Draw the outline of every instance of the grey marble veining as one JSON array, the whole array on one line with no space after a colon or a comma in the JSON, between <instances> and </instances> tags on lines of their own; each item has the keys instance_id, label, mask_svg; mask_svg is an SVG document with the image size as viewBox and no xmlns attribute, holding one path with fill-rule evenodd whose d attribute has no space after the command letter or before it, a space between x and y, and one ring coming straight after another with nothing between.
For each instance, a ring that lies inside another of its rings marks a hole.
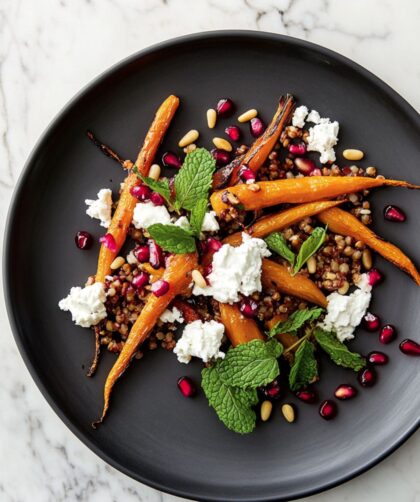
<instances>
[{"instance_id":1,"label":"grey marble veining","mask_svg":"<svg viewBox=\"0 0 420 502\"><path fill-rule=\"evenodd\" d=\"M315 42L342 53L366 67L391 85L416 108L420 111L420 45L417 38L420 15L420 2L416 0L250 0L34 0L0 0L0 223L2 240L6 214L12 191L26 158L41 133L60 109L78 90L110 65L145 46L177 35L215 29L258 29L286 34ZM0 303L0 338L2 350L0 373L3 377L0 389L0 501L129 501L169 502L176 499L133 481L102 462L69 432L48 406L28 374L14 344L2 299ZM418 433L391 457L367 473L339 487L308 499L315 501L420 501L420 437Z\"/></svg>"}]
</instances>

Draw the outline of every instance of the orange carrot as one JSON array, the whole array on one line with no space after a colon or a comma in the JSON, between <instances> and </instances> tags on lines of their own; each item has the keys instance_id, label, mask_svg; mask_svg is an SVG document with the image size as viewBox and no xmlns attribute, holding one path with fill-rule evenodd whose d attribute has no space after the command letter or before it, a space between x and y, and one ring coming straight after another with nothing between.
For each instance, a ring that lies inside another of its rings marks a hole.
<instances>
[{"instance_id":1,"label":"orange carrot","mask_svg":"<svg viewBox=\"0 0 420 502\"><path fill-rule=\"evenodd\" d=\"M321 222L328 225L330 231L343 235L352 237L363 242L372 249L381 255L386 259L407 273L411 276L420 287L420 275L412 261L396 246L383 240L379 237L371 230L359 221L356 217L349 213L337 208L332 208L320 213L317 217Z\"/></svg>"},{"instance_id":2,"label":"orange carrot","mask_svg":"<svg viewBox=\"0 0 420 502\"><path fill-rule=\"evenodd\" d=\"M342 177L312 176L257 183L259 191L250 190L250 185L242 184L215 192L211 196L210 201L218 216L230 206L223 201L227 192L229 192L238 198L244 209L249 210L254 210L277 205L283 203L304 203L334 198L341 195L351 193L382 186L396 186L419 189L419 186L402 181L378 178L356 177Z\"/></svg>"},{"instance_id":3,"label":"orange carrot","mask_svg":"<svg viewBox=\"0 0 420 502\"><path fill-rule=\"evenodd\" d=\"M181 254L172 256L162 278L169 283L170 287L168 292L162 296L158 297L151 293L138 318L132 327L128 337L118 358L111 370L106 380L104 390L104 406L102 415L99 421L94 424L94 426L102 422L108 410L111 392L117 380L124 372L128 367L131 360L139 346L146 338L147 338L160 316L177 295L184 294L188 291L192 280L191 275L192 270L197 267L197 255L195 254Z\"/></svg>"},{"instance_id":4,"label":"orange carrot","mask_svg":"<svg viewBox=\"0 0 420 502\"><path fill-rule=\"evenodd\" d=\"M101 244L96 275L96 281L100 282L104 282L106 276L110 274L110 266L112 262L118 254L125 241L128 229L132 220L134 209L138 201L136 198L131 195L130 190L141 182L134 172L130 172L126 178L124 184L117 207L114 213L108 232L113 238L116 246L111 249L103 244ZM143 146L139 153L135 164L141 174L147 175L151 166L159 146L164 136L179 105L179 100L176 96L170 95L162 104L158 110L144 141Z\"/></svg>"},{"instance_id":5,"label":"orange carrot","mask_svg":"<svg viewBox=\"0 0 420 502\"><path fill-rule=\"evenodd\" d=\"M236 305L223 304L219 304L222 323L224 324L227 336L234 347L240 344L243 344L255 339L263 340L264 338L259 328L254 320L243 316Z\"/></svg>"}]
</instances>

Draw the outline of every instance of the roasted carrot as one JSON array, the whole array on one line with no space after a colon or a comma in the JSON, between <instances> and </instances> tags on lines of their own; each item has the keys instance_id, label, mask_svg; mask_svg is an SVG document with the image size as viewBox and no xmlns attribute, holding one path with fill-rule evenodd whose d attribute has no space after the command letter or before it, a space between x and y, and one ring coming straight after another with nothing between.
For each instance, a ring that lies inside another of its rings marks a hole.
<instances>
[{"instance_id":1,"label":"roasted carrot","mask_svg":"<svg viewBox=\"0 0 420 502\"><path fill-rule=\"evenodd\" d=\"M107 377L104 389L104 406L101 418L94 425L102 422L108 410L111 392L117 380L128 367L131 360L139 346L146 338L147 338L160 316L176 296L187 292L191 283L191 271L197 267L197 255L195 254L185 254L173 255L170 260L163 276L163 280L166 280L170 286L168 293L158 297L151 293L148 298L138 318L132 327L128 337L120 354Z\"/></svg>"},{"instance_id":2,"label":"roasted carrot","mask_svg":"<svg viewBox=\"0 0 420 502\"><path fill-rule=\"evenodd\" d=\"M164 272L166 270L162 267L156 269L151 265L148 263L142 263L141 265L141 269L148 273L151 277L151 281L152 283L163 277Z\"/></svg>"},{"instance_id":3,"label":"roasted carrot","mask_svg":"<svg viewBox=\"0 0 420 502\"><path fill-rule=\"evenodd\" d=\"M338 208L332 208L320 213L317 217L321 222L328 225L330 231L343 235L352 237L365 243L365 244L411 276L420 287L420 275L412 261L397 247L390 243L385 241L379 237L371 230L363 224L353 215Z\"/></svg>"},{"instance_id":4,"label":"roasted carrot","mask_svg":"<svg viewBox=\"0 0 420 502\"><path fill-rule=\"evenodd\" d=\"M195 309L188 303L184 301L179 299L175 299L172 304L175 307L181 312L185 322L190 323L201 319L201 317Z\"/></svg>"},{"instance_id":5,"label":"roasted carrot","mask_svg":"<svg viewBox=\"0 0 420 502\"><path fill-rule=\"evenodd\" d=\"M334 207L344 202L344 200L339 201L321 201L298 205L275 214L269 215L258 220L252 225L246 229L246 232L255 238L263 238L272 233L297 223L307 217L312 216L332 207ZM237 232L226 237L222 242L236 246L241 244L242 240L242 232Z\"/></svg>"},{"instance_id":6,"label":"roasted carrot","mask_svg":"<svg viewBox=\"0 0 420 502\"><path fill-rule=\"evenodd\" d=\"M262 266L262 283L265 288L272 288L273 286L283 293L300 298L323 307L327 307L327 299L320 289L308 278L302 274L291 275L288 269L284 266L268 259L263 259Z\"/></svg>"},{"instance_id":7,"label":"roasted carrot","mask_svg":"<svg viewBox=\"0 0 420 502\"><path fill-rule=\"evenodd\" d=\"M227 203L223 202L225 193L229 192L236 196L244 209L249 210L254 210L277 205L283 203L304 203L334 198L341 195L351 193L382 186L395 186L419 189L419 186L402 181L378 178L356 177L341 177L314 176L307 177L287 179L257 183L259 191L250 190L250 185L242 184L212 193L210 200L213 207L219 217L223 210L229 207Z\"/></svg>"},{"instance_id":8,"label":"roasted carrot","mask_svg":"<svg viewBox=\"0 0 420 502\"><path fill-rule=\"evenodd\" d=\"M108 234L111 234L116 246L112 249L102 244L100 250L96 275L96 281L100 282L104 282L105 278L110 272L110 266L112 262L118 254L125 241L128 229L132 220L134 209L138 201L136 198L131 195L130 190L140 182L135 173L130 172L124 182L124 186L110 225L108 229ZM164 136L179 105L179 100L176 96L170 95L162 104L158 110L145 138L143 145L139 153L135 164L141 174L147 175L151 166L159 146Z\"/></svg>"},{"instance_id":9,"label":"roasted carrot","mask_svg":"<svg viewBox=\"0 0 420 502\"><path fill-rule=\"evenodd\" d=\"M259 339L263 340L264 338L258 326L254 320L243 316L236 305L223 304L219 304L222 323L224 324L227 336L234 347L240 344L243 344L255 339Z\"/></svg>"}]
</instances>

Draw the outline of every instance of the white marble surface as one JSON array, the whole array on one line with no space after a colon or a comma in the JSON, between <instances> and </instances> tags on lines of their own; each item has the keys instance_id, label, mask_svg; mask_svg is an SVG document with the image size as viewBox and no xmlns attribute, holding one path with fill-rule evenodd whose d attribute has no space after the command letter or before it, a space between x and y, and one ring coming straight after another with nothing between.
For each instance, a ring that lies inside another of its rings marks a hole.
<instances>
[{"instance_id":1,"label":"white marble surface","mask_svg":"<svg viewBox=\"0 0 420 502\"><path fill-rule=\"evenodd\" d=\"M99 73L122 58L150 44L181 34L216 29L260 29L304 38L343 53L373 71L403 95L416 109L420 111L420 45L417 40L420 20L420 4L418 0L218 0L36 0L0 0L0 223L2 236L6 212L16 179L33 145L49 122L71 96ZM15 347L2 299L0 307L1 374L0 399L0 498L1 502L24 501L115 501L168 501L176 499L135 482L106 465L72 435L47 405L31 379ZM420 501L420 434L416 433L403 447L374 469L345 485L305 500L318 501Z\"/></svg>"}]
</instances>

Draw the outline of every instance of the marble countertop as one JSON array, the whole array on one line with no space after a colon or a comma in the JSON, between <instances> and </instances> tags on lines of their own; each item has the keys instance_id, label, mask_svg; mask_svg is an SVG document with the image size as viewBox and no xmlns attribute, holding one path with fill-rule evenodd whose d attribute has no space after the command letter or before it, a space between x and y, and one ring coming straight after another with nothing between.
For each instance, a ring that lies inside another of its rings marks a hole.
<instances>
[{"instance_id":1,"label":"marble countertop","mask_svg":"<svg viewBox=\"0 0 420 502\"><path fill-rule=\"evenodd\" d=\"M76 92L106 68L135 51L161 40L188 33L219 29L256 29L286 34L312 41L342 53L366 67L392 86L416 108L420 111L420 45L417 38L420 15L420 3L415 0L245 0L39 0L1 0L0 5L0 222L2 239L7 210L15 182L32 147L49 122ZM1 502L24 501L146 501L150 502L180 500L140 484L111 468L86 448L62 423L43 399L20 358L11 333L2 298L0 305L0 337L2 352L0 372L3 376L0 388L0 453L1 457L0 498ZM417 433L393 455L365 474L339 487L304 500L319 501L420 501L420 434Z\"/></svg>"}]
</instances>

